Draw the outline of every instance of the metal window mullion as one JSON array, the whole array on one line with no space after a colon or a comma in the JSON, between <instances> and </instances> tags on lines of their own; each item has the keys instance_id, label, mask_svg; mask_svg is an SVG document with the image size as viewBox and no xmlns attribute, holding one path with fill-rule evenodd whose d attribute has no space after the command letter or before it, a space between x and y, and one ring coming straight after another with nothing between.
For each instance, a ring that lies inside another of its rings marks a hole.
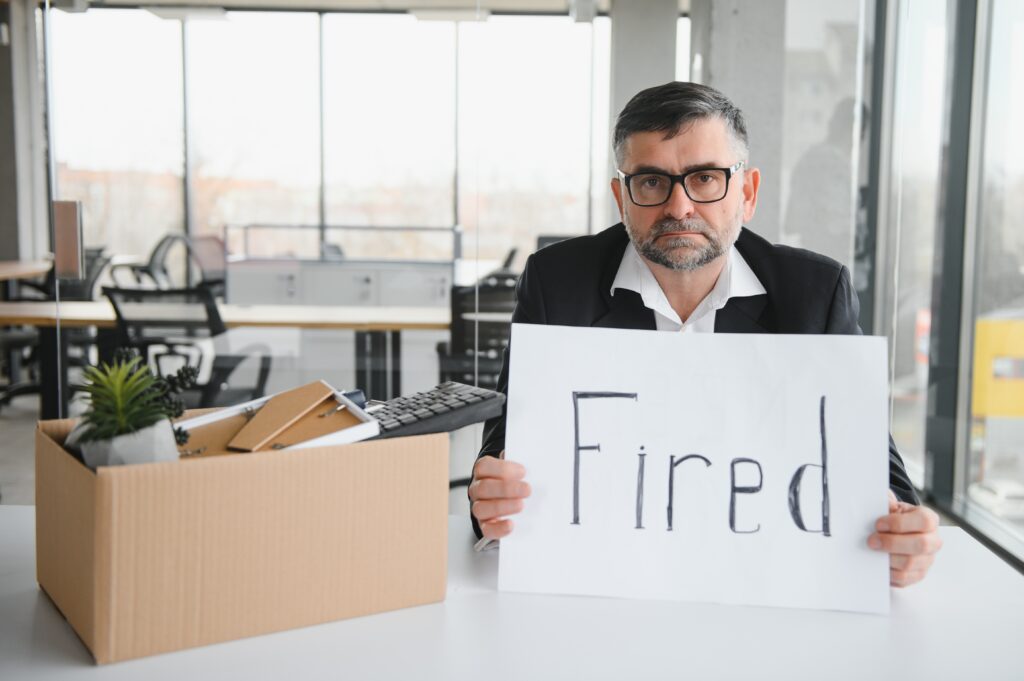
<instances>
[{"instance_id":1,"label":"metal window mullion","mask_svg":"<svg viewBox=\"0 0 1024 681\"><path fill-rule=\"evenodd\" d=\"M967 483L966 475L970 448L971 410L975 316L975 274L977 270L977 249L980 230L982 183L984 154L985 121L988 85L987 79L991 57L989 47L991 27L991 0L977 2L974 50L974 64L970 95L971 102L969 140L967 159L963 247L963 276L961 292L959 366L958 383L961 388L958 392L956 419L957 427L952 490L954 504L965 491Z\"/></svg>"},{"instance_id":2,"label":"metal window mullion","mask_svg":"<svg viewBox=\"0 0 1024 681\"><path fill-rule=\"evenodd\" d=\"M949 112L948 141L941 192L946 202L940 229L936 234L929 353L928 397L925 439L926 456L925 461L926 491L929 498L942 508L952 509L958 456L963 457L963 447L958 441L968 429L968 423L958 423L960 389L966 385L962 381L961 329L963 313L964 283L974 270L965 261L965 225L970 219L967 203L968 199L970 146L977 141L971 139L973 81L975 66L975 33L979 7L977 0L959 0L956 6L956 19L950 25L955 34Z\"/></svg>"},{"instance_id":3,"label":"metal window mullion","mask_svg":"<svg viewBox=\"0 0 1024 681\"><path fill-rule=\"evenodd\" d=\"M183 169L183 199L184 222L183 227L186 237L193 235L195 230L195 223L193 213L193 207L195 203L193 182L192 163L190 101L188 94L189 84L188 70L189 66L188 55L188 23L186 18L179 19L181 34L182 99ZM186 284L192 286L191 269L189 265L189 258L186 256L184 263ZM226 242L226 232L224 236Z\"/></svg>"},{"instance_id":4,"label":"metal window mullion","mask_svg":"<svg viewBox=\"0 0 1024 681\"><path fill-rule=\"evenodd\" d=\"M324 12L318 12L318 77L318 123L319 145L319 190L318 197L319 239L318 250L321 258L323 257L326 240L326 226L327 222L326 211L325 134L325 95Z\"/></svg>"},{"instance_id":5,"label":"metal window mullion","mask_svg":"<svg viewBox=\"0 0 1024 681\"><path fill-rule=\"evenodd\" d=\"M875 80L872 84L872 106L873 114L870 151L873 177L869 179L875 189L870 193L875 202L869 206L868 225L875 233L875 242L873 280L874 285L869 317L861 316L862 324L869 322L871 327L863 327L866 332L888 336L893 330L885 328L885 320L892 318L887 312L889 299L895 295L888 259L890 251L889 242L894 237L892 207L894 175L892 166L894 145L899 142L895 138L895 117L898 113L896 85L899 60L896 39L899 28L899 2L881 3L876 18L876 40L882 43L881 54L874 57L881 63L874 71ZM893 262L893 269L900 264Z\"/></svg>"}]
</instances>

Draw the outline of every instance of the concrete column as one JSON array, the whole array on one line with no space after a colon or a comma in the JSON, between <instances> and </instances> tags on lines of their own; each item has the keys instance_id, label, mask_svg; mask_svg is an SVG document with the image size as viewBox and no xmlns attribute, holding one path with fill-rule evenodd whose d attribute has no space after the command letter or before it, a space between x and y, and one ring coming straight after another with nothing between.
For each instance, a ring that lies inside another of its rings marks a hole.
<instances>
[{"instance_id":1,"label":"concrete column","mask_svg":"<svg viewBox=\"0 0 1024 681\"><path fill-rule=\"evenodd\" d=\"M43 107L42 88L39 81L34 3L29 0L13 0L8 4L0 4L0 23L6 25L6 41L0 40L0 260L29 259L36 258L49 251L46 173L46 152L42 115Z\"/></svg>"},{"instance_id":2,"label":"concrete column","mask_svg":"<svg viewBox=\"0 0 1024 681\"><path fill-rule=\"evenodd\" d=\"M677 22L679 14L678 0L613 0L611 8L611 67L610 84L612 125L626 103L640 90L674 80L675 72Z\"/></svg>"},{"instance_id":3,"label":"concrete column","mask_svg":"<svg viewBox=\"0 0 1024 681\"><path fill-rule=\"evenodd\" d=\"M780 240L783 162L783 128L786 42L786 0L691 0L691 64L694 79L720 90L744 112L750 140L750 162L763 172L757 212L750 226L773 243Z\"/></svg>"},{"instance_id":4,"label":"concrete column","mask_svg":"<svg viewBox=\"0 0 1024 681\"><path fill-rule=\"evenodd\" d=\"M678 0L612 0L610 12L611 26L610 85L609 150L617 117L627 102L641 90L675 80L677 25L679 14ZM610 191L608 191L606 224L611 225L619 220L618 212ZM614 155L609 152L608 178L615 177Z\"/></svg>"}]
</instances>

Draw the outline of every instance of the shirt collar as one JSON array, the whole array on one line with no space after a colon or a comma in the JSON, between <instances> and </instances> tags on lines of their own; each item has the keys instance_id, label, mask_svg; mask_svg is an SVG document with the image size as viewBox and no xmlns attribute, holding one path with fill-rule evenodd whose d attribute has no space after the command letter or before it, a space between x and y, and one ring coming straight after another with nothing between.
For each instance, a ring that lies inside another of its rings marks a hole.
<instances>
[{"instance_id":1,"label":"shirt collar","mask_svg":"<svg viewBox=\"0 0 1024 681\"><path fill-rule=\"evenodd\" d=\"M634 291L640 295L645 306L677 323L681 323L649 267L630 242L626 248L618 270L612 284L610 293L613 297L617 288ZM767 294L765 289L746 261L733 244L729 249L725 266L713 289L698 306L693 317L704 315L709 310L719 310L732 298L747 297Z\"/></svg>"}]
</instances>

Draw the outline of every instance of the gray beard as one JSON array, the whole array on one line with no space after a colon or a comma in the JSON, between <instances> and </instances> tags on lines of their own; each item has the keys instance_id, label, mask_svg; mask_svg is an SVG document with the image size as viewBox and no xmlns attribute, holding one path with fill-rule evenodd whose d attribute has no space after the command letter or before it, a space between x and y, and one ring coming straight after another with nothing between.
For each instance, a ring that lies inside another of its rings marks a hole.
<instances>
[{"instance_id":1,"label":"gray beard","mask_svg":"<svg viewBox=\"0 0 1024 681\"><path fill-rule=\"evenodd\" d=\"M639 254L649 261L675 271L693 271L704 267L724 254L733 244L738 234L738 219L728 244L724 243L705 221L698 218L679 221L667 219L654 224L646 238L641 240L625 218L624 223L631 241ZM659 235L683 230L696 232L704 236L706 240L701 246L695 237L671 237L658 241Z\"/></svg>"}]
</instances>

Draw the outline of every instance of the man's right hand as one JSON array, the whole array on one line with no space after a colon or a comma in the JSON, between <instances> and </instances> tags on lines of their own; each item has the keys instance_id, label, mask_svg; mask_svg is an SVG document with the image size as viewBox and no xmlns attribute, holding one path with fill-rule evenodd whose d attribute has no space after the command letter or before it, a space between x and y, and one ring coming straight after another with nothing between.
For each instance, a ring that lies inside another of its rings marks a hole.
<instances>
[{"instance_id":1,"label":"man's right hand","mask_svg":"<svg viewBox=\"0 0 1024 681\"><path fill-rule=\"evenodd\" d=\"M469 497L471 501L471 512L478 522L484 538L499 539L509 534L513 528L513 521L505 517L520 512L523 508L523 500L531 494L530 486L524 479L526 470L522 464L490 456L482 456L475 463L473 473L473 481L469 487Z\"/></svg>"}]
</instances>

